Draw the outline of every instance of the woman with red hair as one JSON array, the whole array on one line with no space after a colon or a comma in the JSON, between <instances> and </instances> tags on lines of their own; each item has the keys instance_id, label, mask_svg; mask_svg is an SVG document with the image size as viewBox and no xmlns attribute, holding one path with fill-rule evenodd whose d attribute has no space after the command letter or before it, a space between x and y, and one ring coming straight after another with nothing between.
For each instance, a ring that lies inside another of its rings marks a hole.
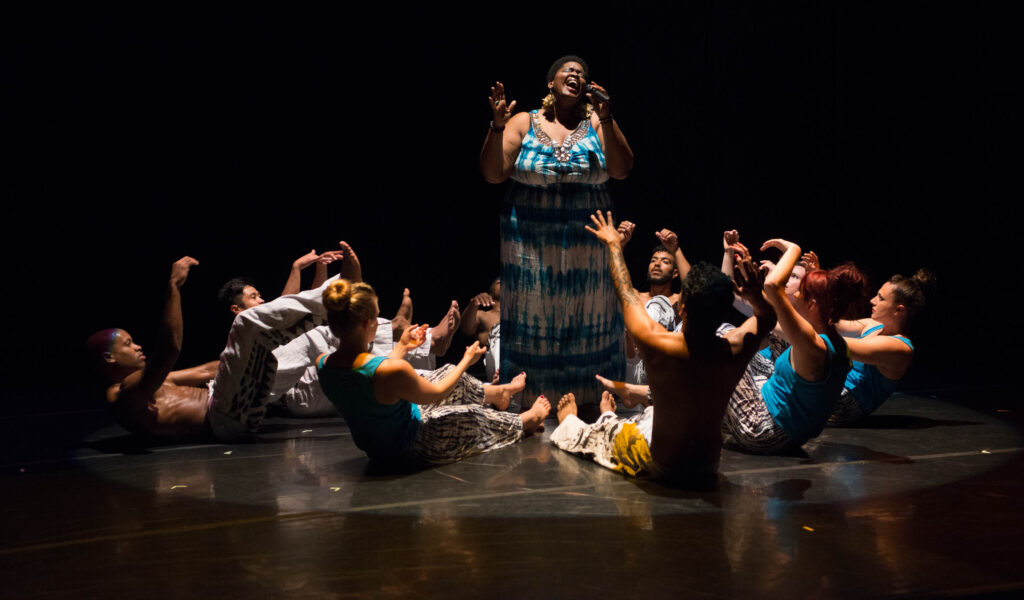
<instances>
[{"instance_id":1,"label":"woman with red hair","mask_svg":"<svg viewBox=\"0 0 1024 600\"><path fill-rule=\"evenodd\" d=\"M766 277L763 293L776 312L779 324L791 346L775 361L773 373L764 381L758 381L755 371L749 368L731 397L723 424L727 440L750 452L768 454L798 447L822 431L842 390L850 366L846 343L835 325L863 303L867 295L865 277L852 265L845 265L826 271L818 269L807 273L792 301L786 296L786 284L802 253L797 244L781 239L771 239L763 244L762 249L775 248L783 250L783 256ZM744 246L735 243L734 250L742 257L750 255Z\"/></svg>"}]
</instances>

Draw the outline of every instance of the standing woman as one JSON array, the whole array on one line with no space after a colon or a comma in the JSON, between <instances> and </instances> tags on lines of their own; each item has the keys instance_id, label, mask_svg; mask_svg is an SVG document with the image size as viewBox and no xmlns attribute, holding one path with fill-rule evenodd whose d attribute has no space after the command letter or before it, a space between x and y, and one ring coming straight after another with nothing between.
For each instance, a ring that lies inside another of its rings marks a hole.
<instances>
[{"instance_id":1,"label":"standing woman","mask_svg":"<svg viewBox=\"0 0 1024 600\"><path fill-rule=\"evenodd\" d=\"M601 244L579 226L591 213L613 209L606 185L607 178L624 179L633 167L633 154L614 119L606 90L590 81L588 66L579 56L565 56L555 60L547 74L548 93L539 110L512 115L516 102L508 102L501 82L492 87L490 101L493 117L479 160L484 179L495 184L513 178L503 203L500 220L502 279L500 374L502 382L523 371L531 373L523 404L530 405L543 391L573 392L580 403L598 403L601 388L592 375L595 371L621 381L624 370L622 343L624 325L608 272L607 259Z\"/></svg>"},{"instance_id":2,"label":"standing woman","mask_svg":"<svg viewBox=\"0 0 1024 600\"><path fill-rule=\"evenodd\" d=\"M856 339L848 339L849 354L853 362L853 367L847 376L845 386L829 421L829 425L844 425L852 423L877 409L895 390L910 366L914 353L914 346L906 336L909 331L911 320L925 304L925 291L934 286L934 276L926 269L921 269L911 278L896 274L886 282L871 301L871 318L854 321L841 321L838 326L845 335L856 335Z\"/></svg>"}]
</instances>

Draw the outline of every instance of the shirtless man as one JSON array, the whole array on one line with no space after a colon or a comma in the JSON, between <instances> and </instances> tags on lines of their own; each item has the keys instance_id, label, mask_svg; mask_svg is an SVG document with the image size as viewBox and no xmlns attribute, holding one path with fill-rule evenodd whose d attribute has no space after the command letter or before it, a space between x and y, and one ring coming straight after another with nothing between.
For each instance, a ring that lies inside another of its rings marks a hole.
<instances>
[{"instance_id":1,"label":"shirtless man","mask_svg":"<svg viewBox=\"0 0 1024 600\"><path fill-rule=\"evenodd\" d=\"M102 330L92 335L87 342L90 352L100 360L100 367L108 384L105 394L106 401L118 423L133 433L177 439L197 439L203 436L209 399L206 383L216 376L218 360L189 369L173 371L173 366L181 350L182 330L180 287L184 284L190 268L200 263L187 255L174 263L171 272L158 344L148 359L129 334L121 329Z\"/></svg>"},{"instance_id":2,"label":"shirtless man","mask_svg":"<svg viewBox=\"0 0 1024 600\"><path fill-rule=\"evenodd\" d=\"M173 264L169 282L161 330L151 357L147 357L127 332L120 329L108 329L93 334L87 342L107 381L105 398L118 422L133 433L182 441L213 438L223 441L245 440L257 430L270 396L288 391L305 369L280 365L274 350L295 340L300 344L307 338L304 334L326 323L326 312L320 299L321 289L286 296L241 312L235 319L219 361L210 362L191 369L172 370L181 349L183 329L180 288L184 284L190 268L199 264L194 258L184 257ZM410 327L396 348L407 348L406 337L419 335L425 328ZM296 347L295 354L307 354L306 350Z\"/></svg>"},{"instance_id":3,"label":"shirtless man","mask_svg":"<svg viewBox=\"0 0 1024 600\"><path fill-rule=\"evenodd\" d=\"M557 404L559 426L551 435L552 442L564 450L589 456L602 465L633 476L649 475L674 484L695 484L715 478L722 446L721 423L729 398L759 344L775 324L775 314L762 296L762 282L759 270L748 259L736 265L736 285L742 295L754 308L754 316L721 338L714 332L732 304L733 285L719 269L703 263L695 266L684 282L682 293L683 332L669 332L650 318L631 282L622 253L621 241L610 212L590 217L594 226L586 228L607 247L612 279L623 310L626 327L636 341L647 364L651 391L657 402L657 416L652 406L630 419L617 419L607 391L601 406L604 412L594 425L586 425L577 418L575 400L569 393Z\"/></svg>"}]
</instances>

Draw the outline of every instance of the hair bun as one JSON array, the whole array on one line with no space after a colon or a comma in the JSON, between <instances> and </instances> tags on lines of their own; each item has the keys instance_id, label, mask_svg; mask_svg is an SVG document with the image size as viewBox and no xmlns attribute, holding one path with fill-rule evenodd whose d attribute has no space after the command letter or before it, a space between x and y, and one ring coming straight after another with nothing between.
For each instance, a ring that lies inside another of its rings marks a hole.
<instances>
[{"instance_id":1,"label":"hair bun","mask_svg":"<svg viewBox=\"0 0 1024 600\"><path fill-rule=\"evenodd\" d=\"M335 311L343 310L347 305L352 293L352 285L347 279L338 279L329 284L325 289L322 296L322 300L324 305L328 310Z\"/></svg>"},{"instance_id":2,"label":"hair bun","mask_svg":"<svg viewBox=\"0 0 1024 600\"><path fill-rule=\"evenodd\" d=\"M911 278L918 286L925 295L932 293L937 285L937 280L934 274L927 268L920 268Z\"/></svg>"}]
</instances>

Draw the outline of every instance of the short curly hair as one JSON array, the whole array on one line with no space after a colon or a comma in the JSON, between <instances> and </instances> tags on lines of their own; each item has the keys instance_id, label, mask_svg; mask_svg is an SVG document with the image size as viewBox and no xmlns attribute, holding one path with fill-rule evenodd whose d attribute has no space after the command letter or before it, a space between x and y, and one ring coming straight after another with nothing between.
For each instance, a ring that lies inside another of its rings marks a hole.
<instances>
[{"instance_id":1,"label":"short curly hair","mask_svg":"<svg viewBox=\"0 0 1024 600\"><path fill-rule=\"evenodd\" d=\"M554 80L555 76L561 67L568 62L577 62L583 67L583 78L588 81L590 80L590 74L588 65L581 57L574 55L565 55L555 60L552 64L547 73L547 81L550 82Z\"/></svg>"},{"instance_id":2,"label":"short curly hair","mask_svg":"<svg viewBox=\"0 0 1024 600\"><path fill-rule=\"evenodd\" d=\"M706 262L701 262L693 266L681 283L680 298L686 317L686 329L714 330L727 318L733 303L733 281L719 269Z\"/></svg>"}]
</instances>

